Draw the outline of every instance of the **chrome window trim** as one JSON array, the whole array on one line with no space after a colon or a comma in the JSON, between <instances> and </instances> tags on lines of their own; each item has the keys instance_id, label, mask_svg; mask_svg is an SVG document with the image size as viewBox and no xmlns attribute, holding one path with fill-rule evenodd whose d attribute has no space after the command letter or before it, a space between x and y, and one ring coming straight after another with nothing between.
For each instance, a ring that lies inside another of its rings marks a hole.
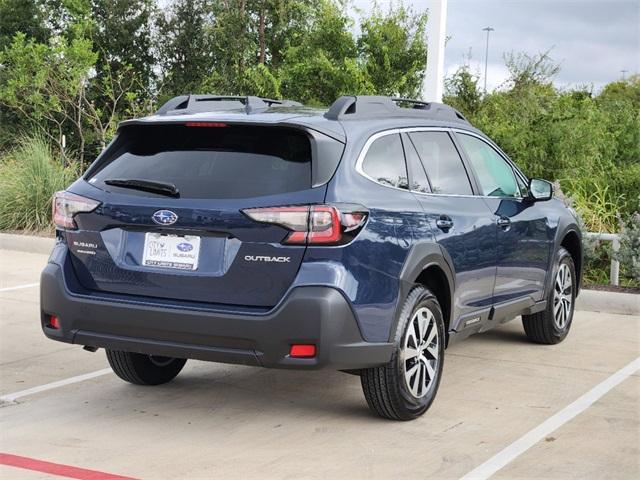
<instances>
[{"instance_id":1,"label":"chrome window trim","mask_svg":"<svg viewBox=\"0 0 640 480\"><path fill-rule=\"evenodd\" d=\"M376 140L385 136L396 134L400 134L401 129L395 129L385 130L374 134L369 137L365 143L356 161L356 166L355 168L357 173L376 184L388 188L411 193L412 192L409 188L405 189L381 183L376 180L364 172L362 165L370 147ZM405 159L405 170L407 170L406 163Z\"/></svg>"},{"instance_id":2,"label":"chrome window trim","mask_svg":"<svg viewBox=\"0 0 640 480\"><path fill-rule=\"evenodd\" d=\"M417 132L438 132L467 134L475 137L485 142L497 152L500 157L504 159L507 163L514 171L514 175L520 175L525 184L528 184L527 178L522 174L517 166L504 154L500 148L491 141L487 142L486 138L472 131L454 127L404 127L385 130L375 133L368 138L361 150L357 158L355 168L357 173L368 180L380 186L405 192L411 193L416 195L429 196L473 198L507 199L522 200L523 196L517 197L508 196L504 197L479 195L418 192L410 189L405 189L383 184L379 182L365 173L362 166L367 153L372 143L378 139L388 135Z\"/></svg>"}]
</instances>

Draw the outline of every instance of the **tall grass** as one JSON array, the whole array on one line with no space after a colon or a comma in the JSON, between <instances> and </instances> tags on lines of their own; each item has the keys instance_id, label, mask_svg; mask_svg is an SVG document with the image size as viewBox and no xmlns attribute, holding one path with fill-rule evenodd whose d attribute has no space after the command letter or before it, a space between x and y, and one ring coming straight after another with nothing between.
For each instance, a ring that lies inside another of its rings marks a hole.
<instances>
[{"instance_id":1,"label":"tall grass","mask_svg":"<svg viewBox=\"0 0 640 480\"><path fill-rule=\"evenodd\" d=\"M50 147L46 140L38 136L22 138L13 150L3 155L0 159L0 230L51 231L51 199L54 192L65 189L76 177L78 173L78 169L75 165L64 167L59 159L54 158Z\"/></svg>"},{"instance_id":2,"label":"tall grass","mask_svg":"<svg viewBox=\"0 0 640 480\"><path fill-rule=\"evenodd\" d=\"M588 232L609 233L616 233L619 227L619 220L620 204L621 198L614 198L609 186L596 179L590 178L572 182L570 190L572 205L580 214Z\"/></svg>"}]
</instances>

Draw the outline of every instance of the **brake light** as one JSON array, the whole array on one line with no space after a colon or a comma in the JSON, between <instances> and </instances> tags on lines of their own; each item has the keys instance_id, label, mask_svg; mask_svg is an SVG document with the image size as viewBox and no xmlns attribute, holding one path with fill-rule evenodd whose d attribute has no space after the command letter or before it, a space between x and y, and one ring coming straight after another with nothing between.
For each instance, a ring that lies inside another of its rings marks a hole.
<instances>
[{"instance_id":1,"label":"brake light","mask_svg":"<svg viewBox=\"0 0 640 480\"><path fill-rule=\"evenodd\" d=\"M54 194L52 202L52 214L53 222L58 229L76 229L77 225L73 217L79 213L87 213L96 209L100 204L100 202L65 191L59 191Z\"/></svg>"},{"instance_id":2,"label":"brake light","mask_svg":"<svg viewBox=\"0 0 640 480\"><path fill-rule=\"evenodd\" d=\"M341 211L338 207L330 205L315 205L311 206L297 206L275 207L245 209L242 213L259 222L279 225L291 231L282 243L286 244L314 244L337 245L347 243L356 235L365 222L367 215L365 211Z\"/></svg>"},{"instance_id":3,"label":"brake light","mask_svg":"<svg viewBox=\"0 0 640 480\"><path fill-rule=\"evenodd\" d=\"M185 126L190 127L200 127L219 128L223 128L228 126L227 124L219 122L186 122Z\"/></svg>"}]
</instances>

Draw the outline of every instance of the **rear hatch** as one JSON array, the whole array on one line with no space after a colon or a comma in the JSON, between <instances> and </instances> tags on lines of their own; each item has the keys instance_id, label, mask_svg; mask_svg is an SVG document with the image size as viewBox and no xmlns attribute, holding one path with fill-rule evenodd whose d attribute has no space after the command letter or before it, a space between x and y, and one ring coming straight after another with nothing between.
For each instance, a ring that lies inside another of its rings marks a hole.
<instances>
[{"instance_id":1,"label":"rear hatch","mask_svg":"<svg viewBox=\"0 0 640 480\"><path fill-rule=\"evenodd\" d=\"M169 124L134 124L122 128L116 140L80 180L70 188L71 192L101 202L93 212L77 214L74 218L78 229L65 231L73 267L83 288L109 295L130 296L262 308L269 308L277 304L295 278L304 254L305 245L286 245L282 243L290 232L282 226L258 222L248 217L242 210L259 207L315 204L324 202L327 181L340 160L343 144L318 132L278 126L235 125L213 122L185 122Z\"/></svg>"}]
</instances>

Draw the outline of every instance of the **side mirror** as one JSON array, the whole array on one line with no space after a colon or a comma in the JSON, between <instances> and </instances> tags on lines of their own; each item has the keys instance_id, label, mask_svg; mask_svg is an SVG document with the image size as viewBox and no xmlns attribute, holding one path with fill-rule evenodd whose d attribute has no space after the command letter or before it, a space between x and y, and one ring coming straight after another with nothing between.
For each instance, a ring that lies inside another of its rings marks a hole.
<instances>
[{"instance_id":1,"label":"side mirror","mask_svg":"<svg viewBox=\"0 0 640 480\"><path fill-rule=\"evenodd\" d=\"M539 179L530 179L529 186L529 196L530 200L535 201L543 201L550 200L553 196L553 185L549 182L545 180Z\"/></svg>"}]
</instances>

